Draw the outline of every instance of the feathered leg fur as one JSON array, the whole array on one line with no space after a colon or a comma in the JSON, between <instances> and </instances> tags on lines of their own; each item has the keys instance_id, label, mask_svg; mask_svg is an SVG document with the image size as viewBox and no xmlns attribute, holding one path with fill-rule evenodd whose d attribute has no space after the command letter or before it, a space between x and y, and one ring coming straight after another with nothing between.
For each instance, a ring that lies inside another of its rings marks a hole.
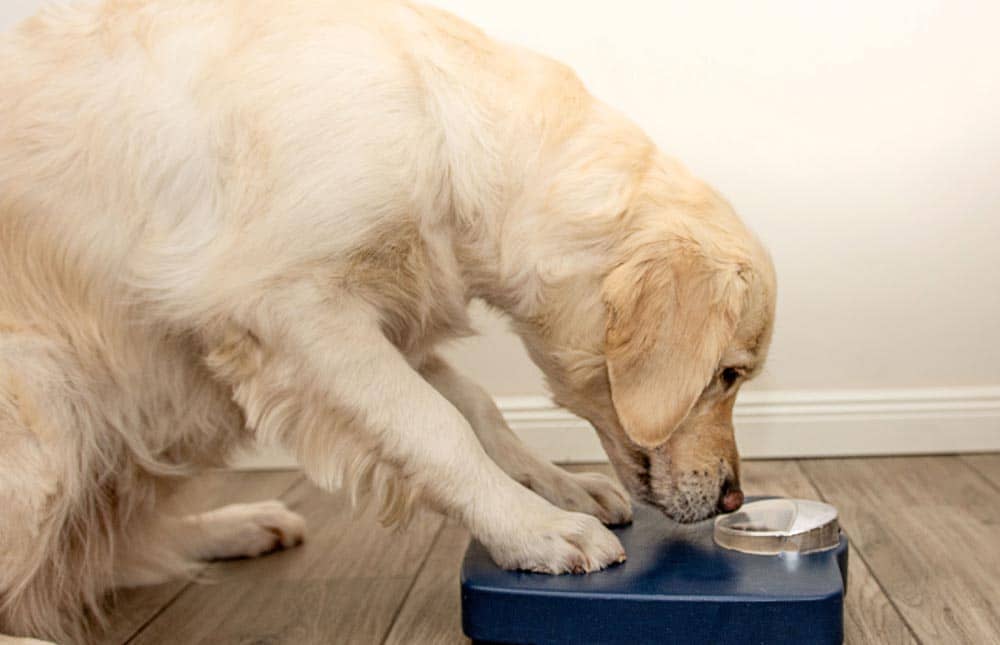
<instances>
[{"instance_id":1,"label":"feathered leg fur","mask_svg":"<svg viewBox=\"0 0 1000 645\"><path fill-rule=\"evenodd\" d=\"M311 479L328 489L350 486L357 495L372 489L379 495L385 522L403 521L418 498L462 521L502 566L543 571L588 571L625 556L616 538L595 517L561 510L511 479L486 453L468 421L456 407L420 375L408 359L385 336L374 311L348 293L322 291L307 283L285 284L250 307L244 307L242 332L235 322L217 337L208 361L220 379L230 383L251 427L263 438L291 447Z\"/></svg>"},{"instance_id":2,"label":"feathered leg fur","mask_svg":"<svg viewBox=\"0 0 1000 645\"><path fill-rule=\"evenodd\" d=\"M430 384L459 410L469 422L487 453L510 477L563 509L590 514L611 525L629 523L632 515L630 498L618 482L599 473L569 473L536 454L518 438L508 426L492 397L478 384L462 375L440 357L432 357L422 364L421 372Z\"/></svg>"}]
</instances>

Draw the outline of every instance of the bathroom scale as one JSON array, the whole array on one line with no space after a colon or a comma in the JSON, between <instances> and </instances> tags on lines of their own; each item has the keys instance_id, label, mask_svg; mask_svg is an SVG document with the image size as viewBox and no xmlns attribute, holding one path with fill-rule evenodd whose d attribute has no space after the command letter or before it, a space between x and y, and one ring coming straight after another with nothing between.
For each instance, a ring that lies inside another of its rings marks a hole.
<instances>
[{"instance_id":1,"label":"bathroom scale","mask_svg":"<svg viewBox=\"0 0 1000 645\"><path fill-rule=\"evenodd\" d=\"M727 645L746 644L840 644L843 639L843 600L847 582L848 542L836 521L836 509L823 503L779 498L752 498L737 512L689 525L669 520L658 508L636 504L632 524L614 529L629 559L602 571L579 575L551 575L503 570L495 565L484 547L474 540L469 546L460 571L463 632L476 643L575 644L704 643Z\"/></svg>"}]
</instances>

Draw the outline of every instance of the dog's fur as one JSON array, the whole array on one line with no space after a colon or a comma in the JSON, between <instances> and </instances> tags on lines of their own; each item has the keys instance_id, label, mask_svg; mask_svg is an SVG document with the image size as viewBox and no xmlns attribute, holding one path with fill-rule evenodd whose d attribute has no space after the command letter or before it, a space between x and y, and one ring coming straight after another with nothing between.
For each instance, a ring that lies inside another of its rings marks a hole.
<instances>
[{"instance_id":1,"label":"dog's fur","mask_svg":"<svg viewBox=\"0 0 1000 645\"><path fill-rule=\"evenodd\" d=\"M719 196L657 150L633 124L590 97L568 68L528 52L496 43L448 14L419 6L369 0L107 0L100 5L46 11L0 40L0 429L0 632L79 643L102 611L104 594L115 585L144 584L187 572L198 559L254 554L301 539L301 519L275 503L232 507L195 517L167 516L161 503L175 479L223 460L251 438L291 447L314 482L377 498L387 522L403 521L419 499L461 520L503 566L549 572L593 571L625 558L619 542L602 524L629 521L628 494L607 477L569 474L539 459L518 442L485 392L456 373L434 352L441 341L468 333L467 302L479 297L509 316L560 403L592 421L628 490L685 522L714 514L722 486L739 487L730 413L739 383L760 369L770 338L776 284L767 254Z\"/></svg>"}]
</instances>

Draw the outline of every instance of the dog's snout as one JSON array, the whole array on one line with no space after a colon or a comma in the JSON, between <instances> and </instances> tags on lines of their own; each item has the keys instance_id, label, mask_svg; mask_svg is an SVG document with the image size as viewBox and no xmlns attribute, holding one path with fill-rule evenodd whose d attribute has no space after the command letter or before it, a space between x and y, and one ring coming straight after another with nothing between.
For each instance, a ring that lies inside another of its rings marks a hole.
<instances>
[{"instance_id":1,"label":"dog's snout","mask_svg":"<svg viewBox=\"0 0 1000 645\"><path fill-rule=\"evenodd\" d=\"M742 506L744 499L744 495L738 485L727 479L722 486L718 503L718 507L719 511L726 513L735 511Z\"/></svg>"}]
</instances>

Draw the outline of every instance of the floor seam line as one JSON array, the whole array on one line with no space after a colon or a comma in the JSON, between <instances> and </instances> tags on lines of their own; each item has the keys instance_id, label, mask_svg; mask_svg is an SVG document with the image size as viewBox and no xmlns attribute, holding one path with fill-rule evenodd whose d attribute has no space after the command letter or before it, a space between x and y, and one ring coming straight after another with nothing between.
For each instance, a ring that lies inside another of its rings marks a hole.
<instances>
[{"instance_id":1,"label":"floor seam line","mask_svg":"<svg viewBox=\"0 0 1000 645\"><path fill-rule=\"evenodd\" d=\"M194 584L194 579L186 583L159 608L145 621L132 632L122 643L126 645L133 642L137 638L161 615L171 606L175 603L178 598ZM206 565L198 571L199 576L210 565Z\"/></svg>"},{"instance_id":2,"label":"floor seam line","mask_svg":"<svg viewBox=\"0 0 1000 645\"><path fill-rule=\"evenodd\" d=\"M854 550L864 564L881 592L916 642L923 645L923 640L919 637L907 618L899 608L894 599L884 586L859 546L855 543ZM796 466L820 497L823 502L830 503L817 482L803 465L801 459L796 459ZM846 600L847 591L846 587L844 591Z\"/></svg>"},{"instance_id":3,"label":"floor seam line","mask_svg":"<svg viewBox=\"0 0 1000 645\"><path fill-rule=\"evenodd\" d=\"M963 455L958 455L958 459L963 465L974 473L974 474L987 483L987 485L999 491L1000 491L1000 484L999 484L988 477L976 466L965 459Z\"/></svg>"},{"instance_id":4,"label":"floor seam line","mask_svg":"<svg viewBox=\"0 0 1000 645\"><path fill-rule=\"evenodd\" d=\"M400 602L398 607L380 642L384 644L388 639L391 634L394 627L397 623L400 615L410 596L421 574L425 568L432 552L443 534L448 519L443 517L439 527L429 545L427 550L406 591Z\"/></svg>"},{"instance_id":5,"label":"floor seam line","mask_svg":"<svg viewBox=\"0 0 1000 645\"><path fill-rule=\"evenodd\" d=\"M196 582L197 577L203 574L215 564L211 562L206 562L199 568L198 572L160 607L145 621L134 630L128 637L121 641L123 645L127 645L132 642L137 638L160 616L171 606L178 600L180 596L193 586ZM276 499L282 499L306 480L305 476L300 473L284 490L275 496Z\"/></svg>"},{"instance_id":6,"label":"floor seam line","mask_svg":"<svg viewBox=\"0 0 1000 645\"><path fill-rule=\"evenodd\" d=\"M308 480L308 478L301 471L297 478L275 497L279 500L282 500L294 490Z\"/></svg>"}]
</instances>

